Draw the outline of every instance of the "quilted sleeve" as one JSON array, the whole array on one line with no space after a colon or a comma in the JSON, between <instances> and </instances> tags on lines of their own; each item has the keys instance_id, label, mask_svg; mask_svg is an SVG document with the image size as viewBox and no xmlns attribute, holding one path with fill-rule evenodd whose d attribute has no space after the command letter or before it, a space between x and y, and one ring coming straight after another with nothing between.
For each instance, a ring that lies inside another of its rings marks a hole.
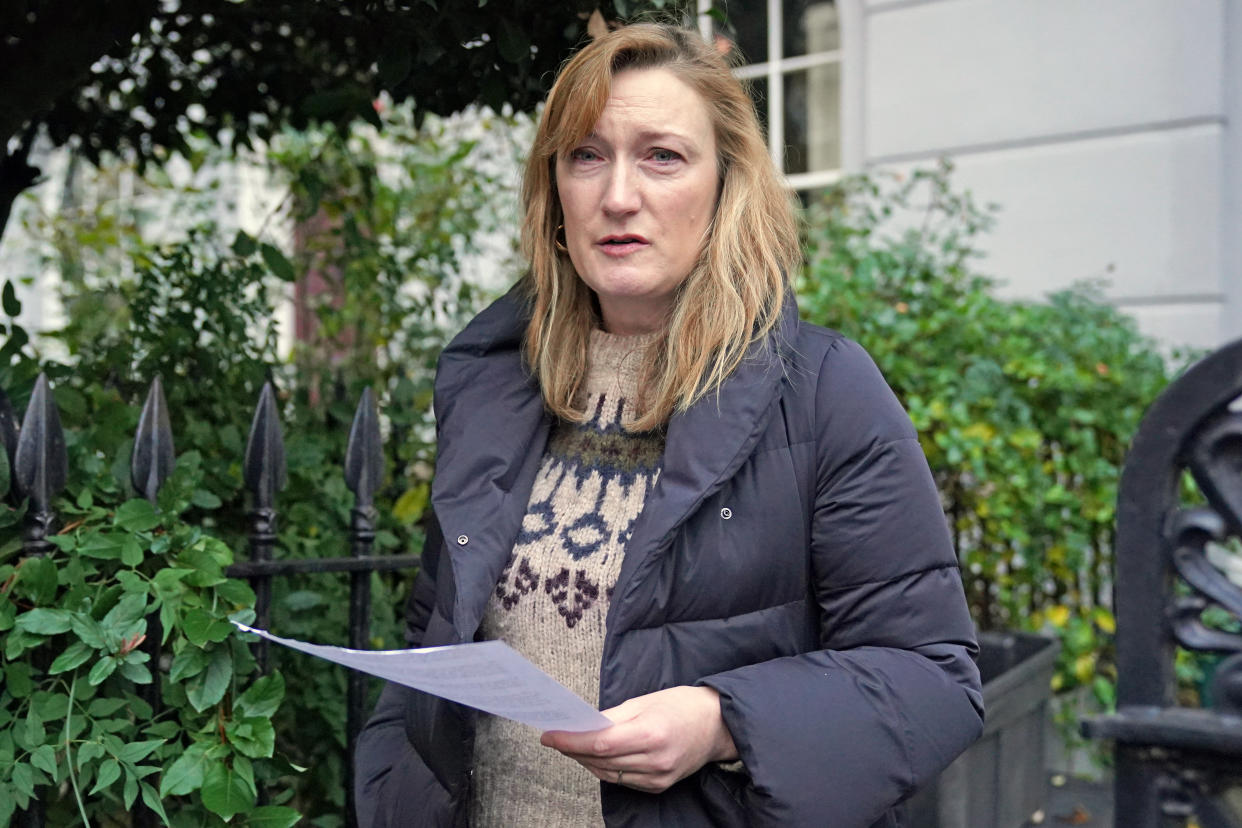
<instances>
[{"instance_id":1,"label":"quilted sleeve","mask_svg":"<svg viewBox=\"0 0 1242 828\"><path fill-rule=\"evenodd\" d=\"M752 823L759 825L831 825L835 828L865 828L943 769L981 733L983 709L979 675L973 660L977 645L943 511L913 427L866 352L843 339L831 346L822 364L816 393L817 473L812 529L811 569L819 612L821 650L734 669L701 680L721 693L722 711L750 780L743 793Z\"/></svg>"}]
</instances>

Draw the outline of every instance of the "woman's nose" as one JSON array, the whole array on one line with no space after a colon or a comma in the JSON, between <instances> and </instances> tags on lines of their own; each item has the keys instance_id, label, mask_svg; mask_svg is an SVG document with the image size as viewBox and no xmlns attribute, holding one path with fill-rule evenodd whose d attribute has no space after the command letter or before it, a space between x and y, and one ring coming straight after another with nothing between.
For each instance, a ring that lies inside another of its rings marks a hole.
<instances>
[{"instance_id":1,"label":"woman's nose","mask_svg":"<svg viewBox=\"0 0 1242 828\"><path fill-rule=\"evenodd\" d=\"M608 181L603 200L603 210L610 215L621 215L636 212L641 205L641 199L636 178L634 172L623 165L619 164L614 166Z\"/></svg>"}]
</instances>

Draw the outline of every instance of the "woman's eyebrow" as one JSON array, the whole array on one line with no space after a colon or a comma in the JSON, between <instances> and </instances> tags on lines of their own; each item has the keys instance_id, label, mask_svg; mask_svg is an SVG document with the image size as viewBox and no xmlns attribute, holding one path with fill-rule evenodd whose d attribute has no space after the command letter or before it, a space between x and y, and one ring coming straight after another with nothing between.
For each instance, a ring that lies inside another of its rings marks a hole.
<instances>
[{"instance_id":1,"label":"woman's eyebrow","mask_svg":"<svg viewBox=\"0 0 1242 828\"><path fill-rule=\"evenodd\" d=\"M674 131L662 130L643 130L636 134L641 140L658 142L670 140L676 140L692 146L697 144L693 139L682 133Z\"/></svg>"}]
</instances>

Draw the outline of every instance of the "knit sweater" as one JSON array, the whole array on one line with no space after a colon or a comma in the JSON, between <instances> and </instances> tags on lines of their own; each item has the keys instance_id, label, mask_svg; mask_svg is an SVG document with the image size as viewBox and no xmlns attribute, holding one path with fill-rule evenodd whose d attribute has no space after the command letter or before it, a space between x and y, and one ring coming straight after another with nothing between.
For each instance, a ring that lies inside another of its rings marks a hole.
<instances>
[{"instance_id":1,"label":"knit sweater","mask_svg":"<svg viewBox=\"0 0 1242 828\"><path fill-rule=\"evenodd\" d=\"M554 427L534 485L522 527L509 560L490 599L481 624L481 637L501 639L580 696L597 705L606 615L632 526L659 474L664 438L661 432L629 433L620 426L637 418L639 371L653 336L622 337L595 330L591 336L587 376L578 399L590 417L585 423L559 422ZM575 828L602 824L599 781L581 765L540 744L536 729L502 718L481 714L475 740L471 823L474 828Z\"/></svg>"}]
</instances>

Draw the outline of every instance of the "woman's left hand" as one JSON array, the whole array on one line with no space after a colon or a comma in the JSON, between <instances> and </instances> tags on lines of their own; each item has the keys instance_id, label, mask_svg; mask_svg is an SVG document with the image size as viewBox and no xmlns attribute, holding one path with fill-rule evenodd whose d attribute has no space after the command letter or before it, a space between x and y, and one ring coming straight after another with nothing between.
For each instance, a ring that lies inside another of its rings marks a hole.
<instances>
[{"instance_id":1,"label":"woman's left hand","mask_svg":"<svg viewBox=\"0 0 1242 828\"><path fill-rule=\"evenodd\" d=\"M722 717L718 692L708 687L678 686L631 699L618 706L601 712L616 723L611 728L588 732L547 731L541 735L541 744L555 749L577 761L602 780L653 793L661 792L711 761L730 761L738 758L737 750Z\"/></svg>"}]
</instances>

